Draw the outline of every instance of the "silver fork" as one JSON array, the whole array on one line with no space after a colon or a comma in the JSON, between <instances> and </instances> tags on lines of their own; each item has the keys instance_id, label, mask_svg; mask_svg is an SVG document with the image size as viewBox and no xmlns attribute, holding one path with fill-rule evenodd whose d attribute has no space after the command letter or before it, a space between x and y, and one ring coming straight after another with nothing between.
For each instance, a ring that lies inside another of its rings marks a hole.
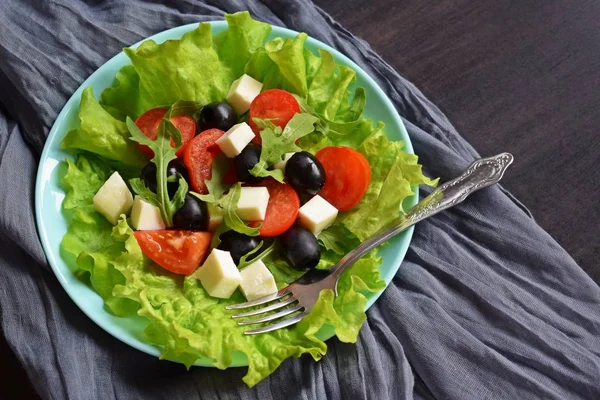
<instances>
[{"instance_id":1,"label":"silver fork","mask_svg":"<svg viewBox=\"0 0 600 400\"><path fill-rule=\"evenodd\" d=\"M321 291L325 289L333 289L337 297L337 284L340 277L345 270L362 256L377 246L411 226L441 211L460 203L473 192L496 183L501 179L506 169L513 161L513 156L509 153L502 153L493 157L476 160L460 176L437 187L432 193L406 212L406 214L400 217L368 239L343 257L330 271L329 275L317 282L306 284L295 282L273 294L245 303L226 306L227 310L240 310L278 301L264 307L231 316L235 319L250 317L274 311L278 312L250 320L243 320L237 323L241 326L250 325L273 321L291 315L290 317L262 327L245 331L249 335L269 332L296 324L308 314L316 302Z\"/></svg>"}]
</instances>

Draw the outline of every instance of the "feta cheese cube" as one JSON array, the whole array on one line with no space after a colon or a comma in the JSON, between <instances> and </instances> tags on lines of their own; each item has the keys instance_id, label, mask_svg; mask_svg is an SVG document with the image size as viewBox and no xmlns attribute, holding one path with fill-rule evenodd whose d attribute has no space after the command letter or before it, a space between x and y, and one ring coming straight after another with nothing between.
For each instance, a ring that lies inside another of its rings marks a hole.
<instances>
[{"instance_id":1,"label":"feta cheese cube","mask_svg":"<svg viewBox=\"0 0 600 400\"><path fill-rule=\"evenodd\" d=\"M223 221L223 210L219 207L211 203L207 203L207 208L209 216L208 229L210 232L214 232L217 228Z\"/></svg>"},{"instance_id":2,"label":"feta cheese cube","mask_svg":"<svg viewBox=\"0 0 600 400\"><path fill-rule=\"evenodd\" d=\"M269 193L267 187L242 187L240 197L237 206L236 212L241 219L248 221L260 221L264 220L269 199Z\"/></svg>"},{"instance_id":3,"label":"feta cheese cube","mask_svg":"<svg viewBox=\"0 0 600 400\"><path fill-rule=\"evenodd\" d=\"M241 152L252 140L255 136L255 134L247 123L243 122L235 125L231 128L215 142L228 158L233 158L241 153Z\"/></svg>"},{"instance_id":4,"label":"feta cheese cube","mask_svg":"<svg viewBox=\"0 0 600 400\"><path fill-rule=\"evenodd\" d=\"M320 196L316 195L299 209L299 224L312 232L316 235L329 226L334 222L337 216L338 210L332 205Z\"/></svg>"},{"instance_id":5,"label":"feta cheese cube","mask_svg":"<svg viewBox=\"0 0 600 400\"><path fill-rule=\"evenodd\" d=\"M233 107L237 114L242 114L249 110L251 104L254 99L262 91L263 84L246 74L243 74L240 78L233 82L228 92L226 99L229 104Z\"/></svg>"},{"instance_id":6,"label":"feta cheese cube","mask_svg":"<svg viewBox=\"0 0 600 400\"><path fill-rule=\"evenodd\" d=\"M285 173L285 167L290 158L296 153L291 152L293 153L285 153L284 156L283 160L281 160L272 165L274 169L279 169L283 172Z\"/></svg>"},{"instance_id":7,"label":"feta cheese cube","mask_svg":"<svg viewBox=\"0 0 600 400\"><path fill-rule=\"evenodd\" d=\"M133 197L126 184L118 172L115 171L97 192L93 199L94 208L106 218L110 222L114 225L116 225L121 214L128 214L132 207L133 203Z\"/></svg>"},{"instance_id":8,"label":"feta cheese cube","mask_svg":"<svg viewBox=\"0 0 600 400\"><path fill-rule=\"evenodd\" d=\"M278 291L273 275L261 260L259 260L240 270L241 279L240 288L245 297L249 301L275 293Z\"/></svg>"},{"instance_id":9,"label":"feta cheese cube","mask_svg":"<svg viewBox=\"0 0 600 400\"><path fill-rule=\"evenodd\" d=\"M232 295L239 285L241 281L241 276L231 256L230 252L221 250L214 248L202 266L194 273L196 278L199 279L202 285L209 295L213 297L227 299Z\"/></svg>"},{"instance_id":10,"label":"feta cheese cube","mask_svg":"<svg viewBox=\"0 0 600 400\"><path fill-rule=\"evenodd\" d=\"M156 230L165 229L165 225L162 219L160 209L153 205L146 202L136 195L134 199L131 214L131 221L135 230Z\"/></svg>"}]
</instances>

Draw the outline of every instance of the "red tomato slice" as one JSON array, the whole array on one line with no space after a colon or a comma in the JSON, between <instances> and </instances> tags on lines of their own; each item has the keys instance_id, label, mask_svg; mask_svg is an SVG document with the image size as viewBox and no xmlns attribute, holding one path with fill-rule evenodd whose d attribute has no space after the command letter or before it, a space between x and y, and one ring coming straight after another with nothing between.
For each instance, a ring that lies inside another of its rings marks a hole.
<instances>
[{"instance_id":1,"label":"red tomato slice","mask_svg":"<svg viewBox=\"0 0 600 400\"><path fill-rule=\"evenodd\" d=\"M188 169L190 180L190 184L193 190L201 194L207 194L208 190L204 181L212 179L212 169L214 158L222 152L215 142L225 133L221 130L217 129L210 129L202 132L192 139L186 148L184 154L184 163Z\"/></svg>"},{"instance_id":2,"label":"red tomato slice","mask_svg":"<svg viewBox=\"0 0 600 400\"><path fill-rule=\"evenodd\" d=\"M358 204L364 196L368 188L371 178L371 170L368 162L362 154L352 148L340 146L338 147L326 147L322 149L316 154L316 158L321 162L325 171L326 178L324 187L319 191L319 195L333 205L340 211L348 211Z\"/></svg>"},{"instance_id":3,"label":"red tomato slice","mask_svg":"<svg viewBox=\"0 0 600 400\"><path fill-rule=\"evenodd\" d=\"M265 217L259 230L259 234L264 237L272 237L283 233L289 229L294 223L297 218L300 202L298 195L290 185L284 183L280 183L271 178L267 178L257 185L267 187L270 195Z\"/></svg>"},{"instance_id":4,"label":"red tomato slice","mask_svg":"<svg viewBox=\"0 0 600 400\"><path fill-rule=\"evenodd\" d=\"M195 271L199 265L203 262L209 251L211 246L212 234L208 232L203 232L172 230L156 230L152 231L135 231L134 234L143 253L158 265L176 274L188 275Z\"/></svg>"},{"instance_id":5,"label":"red tomato slice","mask_svg":"<svg viewBox=\"0 0 600 400\"><path fill-rule=\"evenodd\" d=\"M235 169L235 165L233 164L232 164L223 177L222 182L222 183L231 185L237 183L239 179L238 178L237 173Z\"/></svg>"},{"instance_id":6,"label":"red tomato slice","mask_svg":"<svg viewBox=\"0 0 600 400\"><path fill-rule=\"evenodd\" d=\"M142 114L135 122L144 135L153 140L155 140L157 136L160 123L164 116L168 110L167 108L153 108ZM171 118L171 122L180 130L182 137L182 145L176 154L178 157L182 155L188 142L195 136L196 124L193 118L187 115L179 115ZM138 144L141 152L151 158L155 155L152 150L147 146ZM171 147L175 146L173 142L171 142Z\"/></svg>"},{"instance_id":7,"label":"red tomato slice","mask_svg":"<svg viewBox=\"0 0 600 400\"><path fill-rule=\"evenodd\" d=\"M257 144L262 144L258 126L253 122L253 118L269 119L277 126L284 128L292 117L296 114L300 112L300 106L292 94L284 90L278 89L270 89L259 94L251 103L249 117L249 125L256 134L253 142Z\"/></svg>"}]
</instances>

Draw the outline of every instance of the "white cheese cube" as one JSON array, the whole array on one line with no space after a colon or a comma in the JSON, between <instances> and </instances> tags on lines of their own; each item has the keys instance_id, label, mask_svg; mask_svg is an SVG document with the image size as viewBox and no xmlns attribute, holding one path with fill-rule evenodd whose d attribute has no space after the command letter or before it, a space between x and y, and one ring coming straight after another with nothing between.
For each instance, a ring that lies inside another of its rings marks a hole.
<instances>
[{"instance_id":1,"label":"white cheese cube","mask_svg":"<svg viewBox=\"0 0 600 400\"><path fill-rule=\"evenodd\" d=\"M299 209L299 224L308 229L316 235L329 226L334 222L337 216L338 210L332 205L320 196L316 195Z\"/></svg>"},{"instance_id":2,"label":"white cheese cube","mask_svg":"<svg viewBox=\"0 0 600 400\"><path fill-rule=\"evenodd\" d=\"M228 92L226 99L229 104L233 107L237 114L242 114L248 111L252 102L262 90L263 84L248 75L244 74L240 78L233 82Z\"/></svg>"},{"instance_id":3,"label":"white cheese cube","mask_svg":"<svg viewBox=\"0 0 600 400\"><path fill-rule=\"evenodd\" d=\"M273 275L261 260L259 260L240 270L241 279L240 288L245 297L249 301L275 293L278 291Z\"/></svg>"},{"instance_id":4,"label":"white cheese cube","mask_svg":"<svg viewBox=\"0 0 600 400\"><path fill-rule=\"evenodd\" d=\"M134 199L131 211L131 221L135 230L158 230L165 229L165 225L162 219L160 209L153 205L146 202L140 197L137 194Z\"/></svg>"},{"instance_id":5,"label":"white cheese cube","mask_svg":"<svg viewBox=\"0 0 600 400\"><path fill-rule=\"evenodd\" d=\"M231 128L215 142L228 158L233 158L240 154L243 149L250 143L255 136L255 134L247 123L243 122L235 125Z\"/></svg>"},{"instance_id":6,"label":"white cheese cube","mask_svg":"<svg viewBox=\"0 0 600 400\"><path fill-rule=\"evenodd\" d=\"M240 197L237 206L236 212L241 219L248 221L260 221L264 220L269 199L269 193L267 187L242 187Z\"/></svg>"},{"instance_id":7,"label":"white cheese cube","mask_svg":"<svg viewBox=\"0 0 600 400\"><path fill-rule=\"evenodd\" d=\"M214 248L204 263L195 273L195 277L199 279L202 285L209 295L213 297L227 299L232 295L239 285L241 281L241 276L229 252Z\"/></svg>"},{"instance_id":8,"label":"white cheese cube","mask_svg":"<svg viewBox=\"0 0 600 400\"><path fill-rule=\"evenodd\" d=\"M283 160L281 160L272 165L274 169L279 169L283 172L285 173L285 167L290 158L296 153L291 152L293 153L285 153L284 156Z\"/></svg>"},{"instance_id":9,"label":"white cheese cube","mask_svg":"<svg viewBox=\"0 0 600 400\"><path fill-rule=\"evenodd\" d=\"M207 203L207 208L209 217L208 228L209 232L214 232L217 228L223 221L223 210L219 207L211 203Z\"/></svg>"},{"instance_id":10,"label":"white cheese cube","mask_svg":"<svg viewBox=\"0 0 600 400\"><path fill-rule=\"evenodd\" d=\"M93 199L94 208L106 218L110 222L114 225L118 223L119 216L122 214L128 214L133 204L133 197L126 184L118 172L115 171L97 192Z\"/></svg>"}]
</instances>

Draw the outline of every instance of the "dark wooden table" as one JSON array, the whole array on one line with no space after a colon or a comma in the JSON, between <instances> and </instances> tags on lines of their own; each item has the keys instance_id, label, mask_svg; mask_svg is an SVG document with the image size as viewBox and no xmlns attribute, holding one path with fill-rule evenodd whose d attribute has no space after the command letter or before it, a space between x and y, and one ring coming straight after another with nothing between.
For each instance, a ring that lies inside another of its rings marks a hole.
<instances>
[{"instance_id":1,"label":"dark wooden table","mask_svg":"<svg viewBox=\"0 0 600 400\"><path fill-rule=\"evenodd\" d=\"M510 150L517 160L504 179L504 186L529 207L537 220L575 259L596 282L600 282L600 264L597 257L600 253L600 200L600 93L600 2L589 0L547 0L543 1L473 0L438 1L432 0L316 0L317 4L350 30L367 41L403 75L412 81L445 112L461 134L484 156ZM36 398L24 375L3 340L0 344L0 368L7 371L2 376L23 394L18 398Z\"/></svg>"}]
</instances>

